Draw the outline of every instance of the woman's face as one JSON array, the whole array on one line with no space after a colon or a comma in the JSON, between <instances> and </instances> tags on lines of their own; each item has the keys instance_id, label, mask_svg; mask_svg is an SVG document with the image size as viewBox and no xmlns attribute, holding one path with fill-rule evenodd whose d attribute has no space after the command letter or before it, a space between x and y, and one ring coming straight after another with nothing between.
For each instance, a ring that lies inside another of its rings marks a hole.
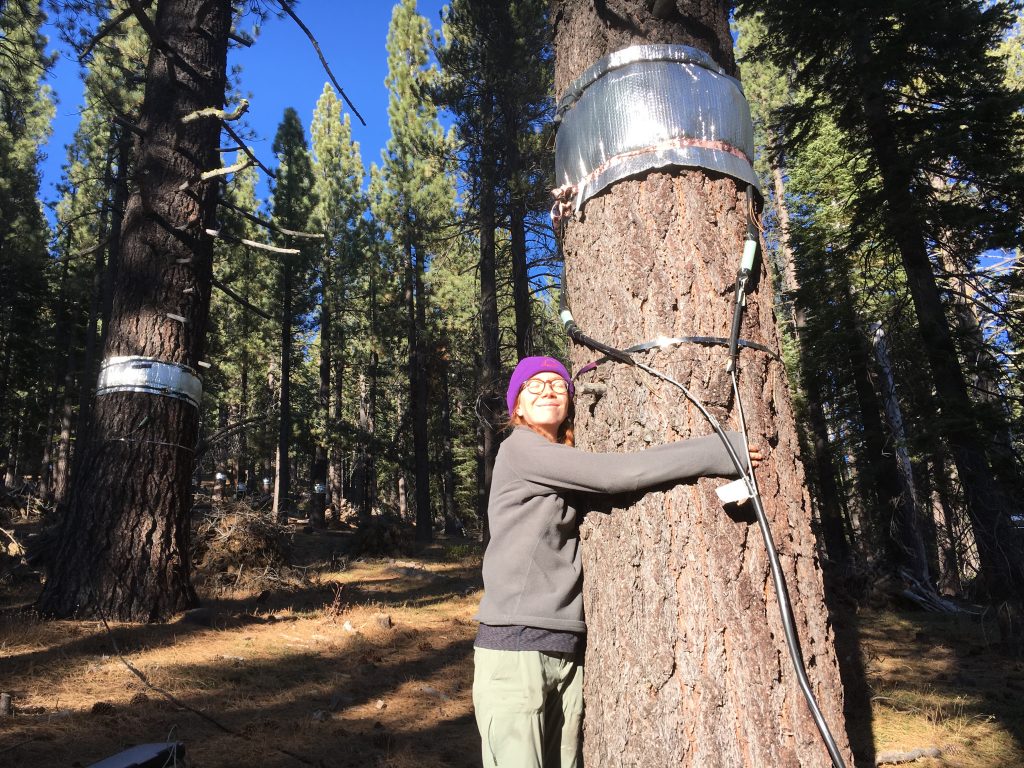
<instances>
[{"instance_id":1,"label":"woman's face","mask_svg":"<svg viewBox=\"0 0 1024 768\"><path fill-rule=\"evenodd\" d=\"M568 416L569 404L568 392L556 393L550 383L556 381L565 383L561 376L553 372L541 372L530 378L520 391L516 406L516 413L527 426L550 436L553 440L557 438L558 429ZM534 394L528 390L532 382L545 382L542 392Z\"/></svg>"}]
</instances>

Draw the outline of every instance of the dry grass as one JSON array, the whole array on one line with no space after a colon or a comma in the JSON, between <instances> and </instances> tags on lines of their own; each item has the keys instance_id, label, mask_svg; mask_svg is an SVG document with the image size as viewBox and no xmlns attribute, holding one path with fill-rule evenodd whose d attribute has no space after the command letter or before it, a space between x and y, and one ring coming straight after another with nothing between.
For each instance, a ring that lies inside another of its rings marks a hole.
<instances>
[{"instance_id":1,"label":"dry grass","mask_svg":"<svg viewBox=\"0 0 1024 768\"><path fill-rule=\"evenodd\" d=\"M375 768L460 768L479 765L479 746L471 706L473 615L480 597L479 550L475 544L438 544L415 557L348 561L340 555L346 534L294 532L290 546L290 576L268 590L228 578L205 579L205 610L197 616L162 625L115 625L110 632L98 622L40 622L20 611L0 611L0 689L13 694L18 713L0 721L0 766L41 768L87 765L133 744L174 739L185 742L187 768L330 766L371 766ZM869 688L874 754L938 746L943 755L914 762L916 768L1005 768L1024 765L1024 661L1000 655L984 625L968 620L874 610L856 615L859 646ZM34 584L26 583L20 596L31 600ZM169 692L179 704L170 701L152 687ZM132 672L126 662L143 674L151 687Z\"/></svg>"},{"instance_id":2,"label":"dry grass","mask_svg":"<svg viewBox=\"0 0 1024 768\"><path fill-rule=\"evenodd\" d=\"M920 759L913 764L922 768L1008 768L1024 765L1024 661L1001 653L993 637L994 627L968 617L941 617L928 614L882 611L860 615L860 639L871 696L872 724L876 753L905 752L928 747L939 748L941 757Z\"/></svg>"}]
</instances>

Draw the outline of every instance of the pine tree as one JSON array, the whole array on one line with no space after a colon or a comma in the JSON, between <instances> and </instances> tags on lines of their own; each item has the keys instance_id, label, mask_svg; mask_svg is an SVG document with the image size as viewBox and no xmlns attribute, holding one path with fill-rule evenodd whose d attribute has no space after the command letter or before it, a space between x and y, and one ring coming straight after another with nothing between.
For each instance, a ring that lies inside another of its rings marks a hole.
<instances>
[{"instance_id":1,"label":"pine tree","mask_svg":"<svg viewBox=\"0 0 1024 768\"><path fill-rule=\"evenodd\" d=\"M368 334L361 317L347 306L366 288L366 279L372 265L362 254L365 229L360 222L368 204L362 191L363 166L357 141L353 143L349 115L342 117L341 102L330 85L325 84L313 117L312 140L314 187L317 205L313 212L313 227L325 235L324 261L321 269L320 346L321 355L319 408L324 416L325 425L313 480L326 486L326 495L314 500L314 508L324 509L328 503L336 509L344 499L342 463L344 454L341 436L335 427L343 413L345 374L354 336ZM370 360L368 355L352 364L351 368L365 377ZM366 444L363 440L359 446L360 456L365 450ZM366 472L365 460L358 469Z\"/></svg>"},{"instance_id":2,"label":"pine tree","mask_svg":"<svg viewBox=\"0 0 1024 768\"><path fill-rule=\"evenodd\" d=\"M434 245L446 223L450 221L454 195L452 184L442 168L446 141L427 91L436 77L436 70L429 65L429 25L415 10L415 0L403 0L394 8L387 42L389 73L385 82L391 93L388 112L392 136L383 154L381 168L374 173L371 188L374 215L388 228L393 246L401 253L404 263L408 356L409 408L412 420L417 540L428 541L432 538L428 420L427 335L427 300L424 278Z\"/></svg>"},{"instance_id":3,"label":"pine tree","mask_svg":"<svg viewBox=\"0 0 1024 768\"><path fill-rule=\"evenodd\" d=\"M1019 600L1024 590L1024 551L1009 518L1015 506L998 488L980 419L971 400L930 256L949 231L960 235L959 257L969 266L985 248L1013 246L1019 239L1019 215L1024 189L1017 160L1021 126L1018 116L1024 94L1005 89L1002 63L992 52L1010 21L1007 5L950 0L895 7L888 3L825 7L784 0L760 0L740 4L744 12L762 11L767 31L762 50L780 64L799 60L799 77L808 94L789 111L795 143L806 137L818 115L826 109L846 136L851 150L869 159L865 171L880 183L860 183L851 222L864 239L876 235L864 227L872 212L884 210L882 235L900 255L920 329L919 342L927 357L941 417L940 425L962 485L982 561L983 588L992 601ZM948 180L939 190L933 183L936 178Z\"/></svg>"},{"instance_id":4,"label":"pine tree","mask_svg":"<svg viewBox=\"0 0 1024 768\"><path fill-rule=\"evenodd\" d=\"M212 119L182 120L196 110L223 107L226 82L226 58L231 19L231 3L168 0L157 5L153 31L166 49L150 56L140 122L139 187L131 196L125 216L111 318L104 351L105 357L140 356L196 368L202 357L209 308L212 241L205 231L215 225L216 185L198 181L202 172L218 166L219 121ZM46 553L47 580L38 604L42 613L55 616L98 615L124 620L159 620L196 602L190 580L189 527L193 454L198 432L198 408L183 399L122 390L97 398L94 419L81 461L76 464L71 501L51 550Z\"/></svg>"},{"instance_id":5,"label":"pine tree","mask_svg":"<svg viewBox=\"0 0 1024 768\"><path fill-rule=\"evenodd\" d=\"M299 351L293 337L304 328L304 319L312 309L311 289L315 246L293 243L279 237L281 245L300 253L279 253L278 263L280 307L280 377L279 428L273 513L283 519L291 509L291 454L293 433L292 390L292 373ZM274 225L281 229L306 232L309 228L310 218L315 205L313 190L314 180L303 127L295 109L287 108L274 140L273 151L279 163L273 188L272 209Z\"/></svg>"}]
</instances>

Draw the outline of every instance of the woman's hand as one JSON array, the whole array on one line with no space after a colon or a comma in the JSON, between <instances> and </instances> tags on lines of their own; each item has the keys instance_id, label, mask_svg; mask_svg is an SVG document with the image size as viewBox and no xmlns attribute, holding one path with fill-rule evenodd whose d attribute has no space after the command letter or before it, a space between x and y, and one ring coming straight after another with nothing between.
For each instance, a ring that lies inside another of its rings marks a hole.
<instances>
[{"instance_id":1,"label":"woman's hand","mask_svg":"<svg viewBox=\"0 0 1024 768\"><path fill-rule=\"evenodd\" d=\"M765 456L761 452L759 447L755 445L748 445L748 451L752 466L755 468L759 466L765 460Z\"/></svg>"}]
</instances>

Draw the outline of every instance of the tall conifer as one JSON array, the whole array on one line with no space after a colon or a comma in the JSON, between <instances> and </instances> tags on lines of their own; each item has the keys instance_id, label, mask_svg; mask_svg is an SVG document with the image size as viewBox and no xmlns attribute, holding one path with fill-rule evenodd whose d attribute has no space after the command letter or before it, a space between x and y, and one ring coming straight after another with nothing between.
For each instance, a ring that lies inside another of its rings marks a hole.
<instances>
[{"instance_id":1,"label":"tall conifer","mask_svg":"<svg viewBox=\"0 0 1024 768\"><path fill-rule=\"evenodd\" d=\"M455 191L443 168L445 136L438 121L436 109L429 97L429 89L436 77L436 69L429 65L429 24L416 11L415 0L403 0L394 7L387 43L389 73L385 82L390 92L388 112L392 136L384 150L380 169L375 171L371 190L374 213L389 230L393 247L398 248L404 262L407 323L409 401L413 438L412 454L415 475L416 535L422 541L432 540L432 523L429 461L426 297L424 276L444 224L450 221Z\"/></svg>"}]
</instances>

